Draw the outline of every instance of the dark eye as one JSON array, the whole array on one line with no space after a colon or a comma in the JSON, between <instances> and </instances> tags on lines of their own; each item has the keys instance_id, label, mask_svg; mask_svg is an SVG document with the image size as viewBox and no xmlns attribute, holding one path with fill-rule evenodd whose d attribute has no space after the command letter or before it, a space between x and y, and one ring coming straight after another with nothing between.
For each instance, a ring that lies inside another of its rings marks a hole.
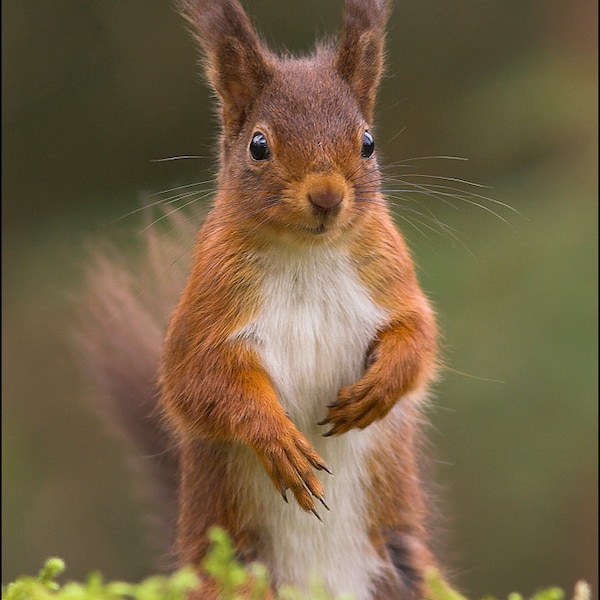
<instances>
[{"instance_id":1,"label":"dark eye","mask_svg":"<svg viewBox=\"0 0 600 600\"><path fill-rule=\"evenodd\" d=\"M364 158L369 158L373 155L375 148L375 143L373 137L368 131L364 133L362 143L361 156Z\"/></svg>"},{"instance_id":2,"label":"dark eye","mask_svg":"<svg viewBox=\"0 0 600 600\"><path fill-rule=\"evenodd\" d=\"M249 146L249 151L251 156L253 160L257 161L261 161L265 160L270 157L270 152L267 140L264 134L257 132L253 134L253 136Z\"/></svg>"}]
</instances>

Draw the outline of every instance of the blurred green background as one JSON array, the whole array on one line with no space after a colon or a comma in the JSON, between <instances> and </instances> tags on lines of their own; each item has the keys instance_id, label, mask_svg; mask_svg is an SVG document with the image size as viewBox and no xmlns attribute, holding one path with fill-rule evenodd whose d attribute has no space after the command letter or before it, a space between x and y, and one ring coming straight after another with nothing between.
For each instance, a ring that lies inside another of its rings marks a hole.
<instances>
[{"instance_id":1,"label":"blurred green background","mask_svg":"<svg viewBox=\"0 0 600 600\"><path fill-rule=\"evenodd\" d=\"M526 594L551 583L571 588L578 578L588 578L597 593L598 470L597 445L597 311L598 161L597 3L591 0L397 0L389 29L388 70L379 99L377 141L384 163L437 155L465 156L469 161L419 160L390 170L400 178L413 173L464 179L489 185L491 189L467 188L513 207L517 213L482 198L481 203L502 217L454 198L406 194L399 222L413 249L423 286L437 307L448 368L436 389L430 435L444 559L460 587L472 597L518 590ZM112 436L86 403L84 388L66 339L83 273L83 249L90 235L125 243L144 227L139 214L115 220L140 206L140 196L207 178L214 164L215 127L210 98L196 71L196 51L181 21L167 1L127 0L2 0L3 166L2 556L3 582L38 569L49 554L65 558L71 579L100 568L108 578L136 579L155 571L143 508L134 492L127 457L130 450ZM277 49L308 50L314 37L338 30L341 1L246 0L246 6L269 42ZM431 214L457 233L451 235L413 210ZM153 160L187 153L208 158L167 162Z\"/></svg>"}]
</instances>

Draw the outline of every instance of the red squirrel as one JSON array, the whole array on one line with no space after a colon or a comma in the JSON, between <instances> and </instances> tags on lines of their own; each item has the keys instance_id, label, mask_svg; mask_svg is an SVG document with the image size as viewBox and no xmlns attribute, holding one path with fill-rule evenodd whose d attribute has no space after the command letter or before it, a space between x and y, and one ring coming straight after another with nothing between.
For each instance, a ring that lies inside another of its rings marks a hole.
<instances>
[{"instance_id":1,"label":"red squirrel","mask_svg":"<svg viewBox=\"0 0 600 600\"><path fill-rule=\"evenodd\" d=\"M425 595L425 571L435 565L429 544L424 494L419 476L419 443L423 408L436 363L436 328L433 312L417 281L409 251L393 223L382 193L373 122L375 97L382 70L386 24L391 0L346 0L341 34L337 43L318 45L311 57L277 57L262 44L237 0L180 0L179 6L202 50L207 79L216 93L222 129L215 201L197 236L187 283L171 317L159 359L161 326L148 317L133 335L107 333L105 347L120 350L104 352L103 377L113 377L115 404L135 401L151 414L156 403L169 428L165 431L147 416L137 426L151 428L146 447L162 457L167 489L177 488L177 563L200 567L209 545L207 533L212 526L222 526L232 538L242 562L261 561L269 570L272 595L284 583L306 589L310 575L317 574L333 597L346 593L358 600L417 600ZM112 322L130 331L142 307L112 291L113 304L130 313ZM97 313L110 312L109 295L96 294ZM219 598L209 580L197 597ZM149 328L152 342L135 343ZM151 388L155 371L159 370L158 391Z\"/></svg>"}]
</instances>

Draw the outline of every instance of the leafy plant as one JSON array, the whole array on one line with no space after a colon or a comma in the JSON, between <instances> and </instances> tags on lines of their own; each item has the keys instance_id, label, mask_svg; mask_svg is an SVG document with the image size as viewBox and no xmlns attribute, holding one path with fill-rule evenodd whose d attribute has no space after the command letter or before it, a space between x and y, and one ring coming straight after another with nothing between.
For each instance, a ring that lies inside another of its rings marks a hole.
<instances>
[{"instance_id":1,"label":"leafy plant","mask_svg":"<svg viewBox=\"0 0 600 600\"><path fill-rule=\"evenodd\" d=\"M202 582L190 567L184 568L169 576L152 576L137 584L132 584L118 581L105 583L99 573L92 573L85 583L69 582L61 586L56 580L65 570L64 560L50 557L36 577L22 576L2 589L2 600L186 600L188 593L199 588ZM234 546L228 536L222 529L213 529L211 533L212 548L203 565L206 573L216 581L220 589L223 600L263 600L266 596L269 581L267 569L257 562L245 567L235 560ZM287 585L278 591L277 600L333 600L327 593L319 579L315 578L310 585L309 592L302 592ZM467 600L464 596L449 587L437 572L429 572L427 576L427 600ZM565 592L558 588L548 588L537 593L528 600L565 600ZM582 581L576 585L572 600L591 600L591 589ZM512 593L507 600L525 600L520 594ZM350 596L335 598L335 600L352 600ZM491 597L484 600L495 600Z\"/></svg>"}]
</instances>

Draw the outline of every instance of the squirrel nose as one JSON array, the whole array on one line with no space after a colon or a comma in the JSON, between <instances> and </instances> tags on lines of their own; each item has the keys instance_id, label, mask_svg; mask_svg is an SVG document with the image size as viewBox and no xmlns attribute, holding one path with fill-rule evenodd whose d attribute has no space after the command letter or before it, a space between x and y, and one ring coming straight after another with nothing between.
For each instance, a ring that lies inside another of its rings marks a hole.
<instances>
[{"instance_id":1,"label":"squirrel nose","mask_svg":"<svg viewBox=\"0 0 600 600\"><path fill-rule=\"evenodd\" d=\"M343 198L342 194L338 191L330 189L315 191L308 193L308 199L311 204L317 211L325 213L331 212L339 207L342 202Z\"/></svg>"}]
</instances>

